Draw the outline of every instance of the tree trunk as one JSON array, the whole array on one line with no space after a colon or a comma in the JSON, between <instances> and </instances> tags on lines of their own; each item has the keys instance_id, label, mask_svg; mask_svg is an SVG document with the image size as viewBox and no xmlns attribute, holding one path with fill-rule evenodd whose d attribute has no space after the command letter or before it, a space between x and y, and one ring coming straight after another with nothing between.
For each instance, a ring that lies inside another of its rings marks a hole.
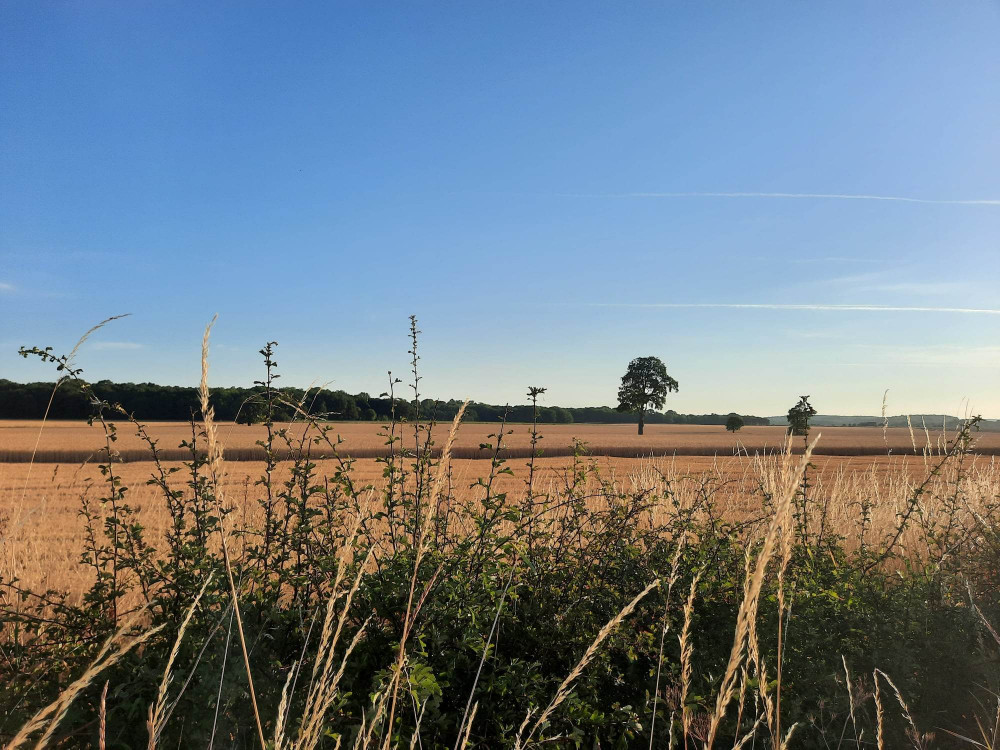
<instances>
[{"instance_id":1,"label":"tree trunk","mask_svg":"<svg viewBox=\"0 0 1000 750\"><path fill-rule=\"evenodd\" d=\"M638 431L638 435L643 435L644 431L644 410L640 410L639 412Z\"/></svg>"}]
</instances>

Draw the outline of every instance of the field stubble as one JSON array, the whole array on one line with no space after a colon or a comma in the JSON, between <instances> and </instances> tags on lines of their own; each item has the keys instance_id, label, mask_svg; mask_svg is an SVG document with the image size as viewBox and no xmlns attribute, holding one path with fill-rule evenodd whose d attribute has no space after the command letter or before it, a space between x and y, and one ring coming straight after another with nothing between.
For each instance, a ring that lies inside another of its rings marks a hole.
<instances>
[{"instance_id":1,"label":"field stubble","mask_svg":"<svg viewBox=\"0 0 1000 750\"><path fill-rule=\"evenodd\" d=\"M78 564L84 549L82 504L95 504L104 491L104 478L97 463L32 465L25 463L0 463L0 528L4 529L0 551L0 578L16 576L29 590L57 589L79 594L92 584L89 569ZM668 485L683 507L694 504L696 495L713 495L726 521L743 520L762 512L760 489L772 483L782 460L777 456L684 456L641 459L588 455L581 463L598 471L591 473L592 504L604 502L594 476L630 491L648 489L663 496ZM875 507L873 526L876 534L886 533L933 464L930 456L814 456L809 478L813 498L828 504L833 525L848 540L857 536L860 527L859 502L868 497ZM151 462L137 461L119 465L116 471L152 545L160 547L172 521L159 488L146 485L151 476ZM256 501L254 483L264 475L265 464L257 460L229 463L221 483L242 529L259 526L261 509ZM458 502L475 500L482 490L475 482L490 472L489 459L451 459L448 492ZM535 490L557 497L571 479L572 457L536 458ZM1000 467L993 457L975 457L965 480L975 497L989 498L991 487L1000 486ZM496 476L493 492L507 494L513 506L525 491L529 464L511 460L510 473ZM374 459L359 459L353 463L352 475L356 484L382 488L384 464ZM164 462L164 469L175 469L170 486L182 490L189 479L183 462ZM948 473L934 480L929 494L946 492L952 477ZM334 460L317 460L317 474L326 477L337 469ZM272 479L279 484L290 480L290 466L280 463Z\"/></svg>"},{"instance_id":2,"label":"field stubble","mask_svg":"<svg viewBox=\"0 0 1000 750\"><path fill-rule=\"evenodd\" d=\"M727 456L782 451L785 443L785 428L750 426L732 434L719 425L647 425L645 436L637 436L635 424L540 425L542 454L552 457L572 455L574 440L584 441L590 454L623 458L641 458L671 456ZM82 463L104 447L101 430L76 421L49 421L42 430L40 421L0 421L0 462L27 462L33 458L36 463ZM940 453L952 433L917 423L912 431L905 428L839 427L813 429L813 437L821 436L813 455L846 456L921 455L925 453ZM343 439L343 453L361 459L382 456L387 452L381 424L368 422L327 423L335 434ZM228 461L262 461L264 452L256 443L267 435L264 426L221 423L218 428ZM180 441L191 438L191 425L177 422L152 422L147 425L150 435L157 440L164 460L184 460L189 452L179 447ZM463 425L453 449L453 457L464 459L487 458L490 451L480 448L499 427L493 423L471 423ZM506 457L525 458L530 455L531 425L509 423L504 440ZM135 435L123 429L115 446L121 461L141 461L149 458L149 448ZM977 436L976 451L984 455L1000 455L1000 432L984 432ZM447 425L436 425L432 438L439 447L447 435ZM301 434L302 423L275 425L288 430L291 437ZM320 446L313 452L318 456L330 454ZM802 441L796 441L792 451L802 451Z\"/></svg>"}]
</instances>

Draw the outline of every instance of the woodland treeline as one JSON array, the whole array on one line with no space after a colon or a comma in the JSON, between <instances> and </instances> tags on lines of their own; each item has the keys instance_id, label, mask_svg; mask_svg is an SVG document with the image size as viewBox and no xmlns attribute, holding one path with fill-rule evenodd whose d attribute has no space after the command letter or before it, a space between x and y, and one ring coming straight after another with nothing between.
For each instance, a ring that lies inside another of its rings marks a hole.
<instances>
[{"instance_id":1,"label":"woodland treeline","mask_svg":"<svg viewBox=\"0 0 1000 750\"><path fill-rule=\"evenodd\" d=\"M0 419L41 419L52 397L49 419L87 419L93 412L93 406L78 384L72 381L64 383L53 394L54 382L21 383L0 379ZM198 406L197 388L140 383L120 383L104 380L91 385L97 396L107 402L121 405L139 419L147 421L187 421ZM276 422L292 418L293 409L283 404L282 400L296 403L304 399L309 412L334 421L379 421L389 419L394 401L384 395L376 397L366 393L351 394L337 390L312 390L307 395L303 389L283 387L280 400L272 400ZM252 388L212 388L211 393L217 419L250 423L261 421L265 413L266 392L260 386ZM539 406L538 420L547 423L617 423L633 421L634 415L623 414L612 407L577 407ZM646 415L646 423L675 424L724 425L730 414L687 415L670 410ZM446 401L426 399L419 404L420 416L444 421L453 419L462 402L453 399ZM465 421L499 421L507 407L473 402L466 411ZM415 415L417 404L400 396L394 399L396 418L410 419ZM531 422L533 408L529 405L510 406L507 417L509 422ZM746 425L768 425L767 418L742 415Z\"/></svg>"}]
</instances>

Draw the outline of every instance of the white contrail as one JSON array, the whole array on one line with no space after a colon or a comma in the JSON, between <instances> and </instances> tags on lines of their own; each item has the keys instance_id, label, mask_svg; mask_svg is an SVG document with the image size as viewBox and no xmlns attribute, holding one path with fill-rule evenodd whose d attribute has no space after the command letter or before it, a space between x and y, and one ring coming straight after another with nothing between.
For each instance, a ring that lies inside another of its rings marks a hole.
<instances>
[{"instance_id":1,"label":"white contrail","mask_svg":"<svg viewBox=\"0 0 1000 750\"><path fill-rule=\"evenodd\" d=\"M788 199L813 199L867 201L882 201L942 205L991 206L1000 206L1000 199L936 199L863 194L799 193L771 192L631 192L627 193L582 194L560 193L564 197L649 198L765 198Z\"/></svg>"},{"instance_id":2,"label":"white contrail","mask_svg":"<svg viewBox=\"0 0 1000 750\"><path fill-rule=\"evenodd\" d=\"M1000 309L914 306L853 305L849 304L771 304L707 303L588 303L588 306L600 307L668 309L688 308L745 309L825 311L899 312L946 313L1000 315Z\"/></svg>"}]
</instances>

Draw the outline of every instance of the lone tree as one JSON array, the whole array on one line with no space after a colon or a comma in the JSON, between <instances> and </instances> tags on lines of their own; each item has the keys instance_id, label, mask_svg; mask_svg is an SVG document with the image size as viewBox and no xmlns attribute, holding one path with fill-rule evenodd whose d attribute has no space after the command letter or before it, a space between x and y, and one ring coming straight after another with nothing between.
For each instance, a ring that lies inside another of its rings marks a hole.
<instances>
[{"instance_id":1,"label":"lone tree","mask_svg":"<svg viewBox=\"0 0 1000 750\"><path fill-rule=\"evenodd\" d=\"M726 430L734 433L740 430L745 425L743 418L739 415L734 413L729 415L725 426Z\"/></svg>"},{"instance_id":2,"label":"lone tree","mask_svg":"<svg viewBox=\"0 0 1000 750\"><path fill-rule=\"evenodd\" d=\"M264 411L260 404L256 399L250 399L243 403L238 412L235 420L238 424L251 425L260 423L264 421Z\"/></svg>"},{"instance_id":3,"label":"lone tree","mask_svg":"<svg viewBox=\"0 0 1000 750\"><path fill-rule=\"evenodd\" d=\"M787 414L788 426L788 431L790 435L807 437L809 430L809 421L811 417L816 415L816 410L809 402L809 395L801 396L797 404L790 408Z\"/></svg>"},{"instance_id":4,"label":"lone tree","mask_svg":"<svg viewBox=\"0 0 1000 750\"><path fill-rule=\"evenodd\" d=\"M667 393L678 391L678 382L668 375L664 364L658 357L642 357L631 360L618 392L619 403L617 410L621 412L638 412L638 434L642 436L644 429L644 414L647 409L662 409Z\"/></svg>"}]
</instances>

